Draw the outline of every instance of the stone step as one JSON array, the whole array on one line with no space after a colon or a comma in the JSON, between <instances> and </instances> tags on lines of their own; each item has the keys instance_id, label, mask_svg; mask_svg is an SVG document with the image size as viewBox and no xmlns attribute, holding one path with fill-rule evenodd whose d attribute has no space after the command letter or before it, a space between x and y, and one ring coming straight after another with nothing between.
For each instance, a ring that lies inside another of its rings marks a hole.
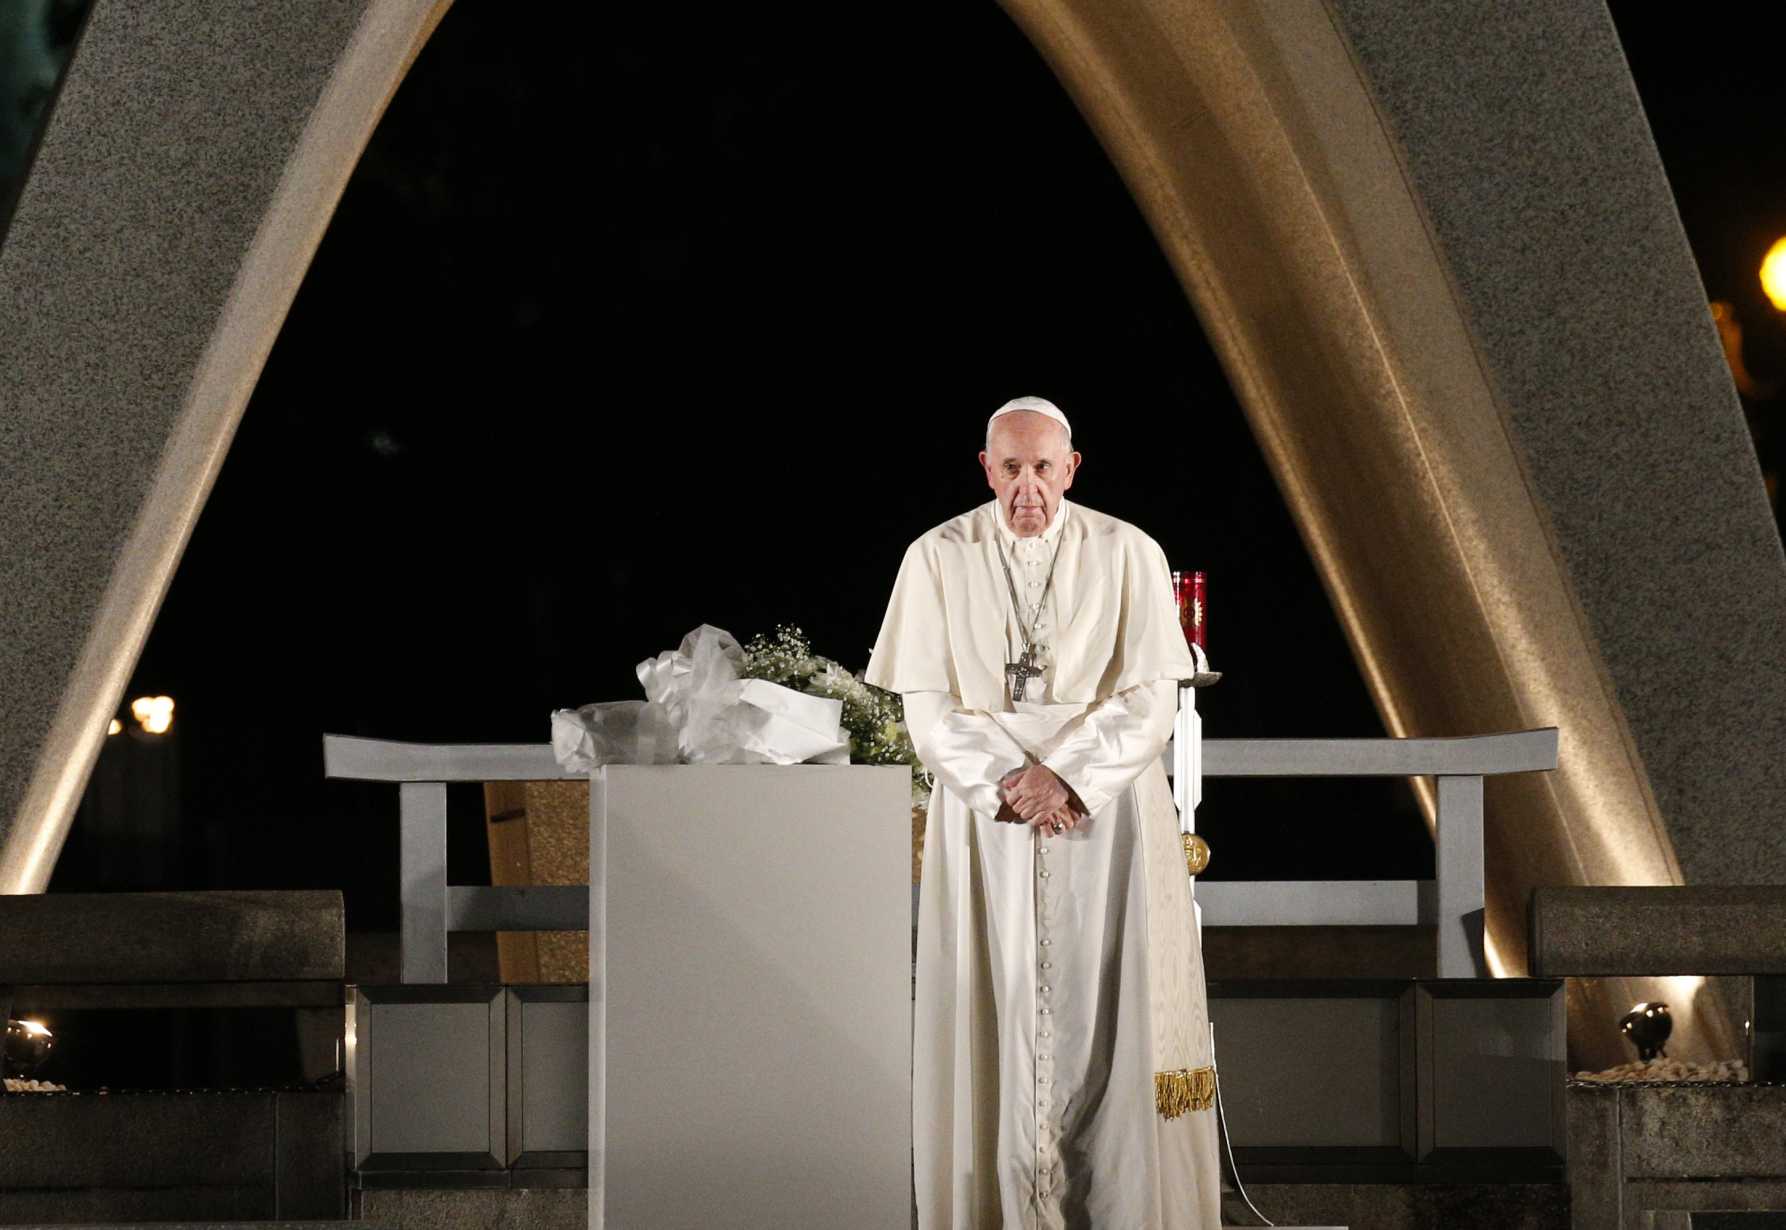
<instances>
[{"instance_id":1,"label":"stone step","mask_svg":"<svg viewBox=\"0 0 1786 1230\"><path fill-rule=\"evenodd\" d=\"M586 1189L397 1189L369 1190L358 1194L360 1215L375 1225L393 1227L431 1227L440 1230L570 1230L587 1230L589 1195Z\"/></svg>"},{"instance_id":2,"label":"stone step","mask_svg":"<svg viewBox=\"0 0 1786 1230\"><path fill-rule=\"evenodd\" d=\"M178 983L343 981L345 971L345 929L342 893L330 890L0 895L0 988L10 984Z\"/></svg>"},{"instance_id":3,"label":"stone step","mask_svg":"<svg viewBox=\"0 0 1786 1230\"><path fill-rule=\"evenodd\" d=\"M341 1091L168 1092L0 1096L0 1225L32 1224L54 1217L66 1223L130 1224L149 1221L221 1225L248 1217L326 1220L347 1212L345 1140L346 1098Z\"/></svg>"},{"instance_id":4,"label":"stone step","mask_svg":"<svg viewBox=\"0 0 1786 1230\"><path fill-rule=\"evenodd\" d=\"M1598 977L1686 975L1786 975L1786 886L1703 886L1643 887L1553 887L1534 889L1530 905L1530 962L1534 975Z\"/></svg>"},{"instance_id":5,"label":"stone step","mask_svg":"<svg viewBox=\"0 0 1786 1230\"><path fill-rule=\"evenodd\" d=\"M1323 926L1233 927L1205 926L1202 932L1202 958L1208 979L1297 978L1430 978L1437 968L1437 928L1433 926Z\"/></svg>"}]
</instances>

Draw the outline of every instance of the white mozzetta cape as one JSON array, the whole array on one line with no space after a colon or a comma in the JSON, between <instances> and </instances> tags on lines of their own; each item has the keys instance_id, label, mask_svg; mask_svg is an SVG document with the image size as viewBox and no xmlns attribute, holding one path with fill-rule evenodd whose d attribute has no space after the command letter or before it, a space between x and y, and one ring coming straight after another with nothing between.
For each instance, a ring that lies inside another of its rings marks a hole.
<instances>
[{"instance_id":1,"label":"white mozzetta cape","mask_svg":"<svg viewBox=\"0 0 1786 1230\"><path fill-rule=\"evenodd\" d=\"M1197 672L1178 621L1166 558L1156 542L1132 524L1063 500L1051 603L1056 614L1047 697L1052 702L1088 704L1144 683L1191 678ZM999 516L996 502L989 502L922 535L907 551L864 679L869 683L897 693L936 692L953 694L968 709L997 710L1006 708L1007 625L1015 620L998 555Z\"/></svg>"}]
</instances>

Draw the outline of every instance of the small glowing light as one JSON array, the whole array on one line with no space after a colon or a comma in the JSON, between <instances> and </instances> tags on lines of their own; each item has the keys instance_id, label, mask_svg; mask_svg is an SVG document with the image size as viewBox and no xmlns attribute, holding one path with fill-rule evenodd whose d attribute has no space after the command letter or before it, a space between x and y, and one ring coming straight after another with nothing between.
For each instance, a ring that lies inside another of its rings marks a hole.
<instances>
[{"instance_id":1,"label":"small glowing light","mask_svg":"<svg viewBox=\"0 0 1786 1230\"><path fill-rule=\"evenodd\" d=\"M1764 291L1777 309L1786 312L1786 237L1774 243L1766 255L1760 268L1760 277Z\"/></svg>"},{"instance_id":2,"label":"small glowing light","mask_svg":"<svg viewBox=\"0 0 1786 1230\"><path fill-rule=\"evenodd\" d=\"M115 736L123 732L123 726L120 720L115 718L110 721L108 729L108 736Z\"/></svg>"},{"instance_id":3,"label":"small glowing light","mask_svg":"<svg viewBox=\"0 0 1786 1230\"><path fill-rule=\"evenodd\" d=\"M1671 997L1670 1002L1676 1005L1686 1005L1690 1011L1700 991L1704 988L1706 980L1702 975L1676 975L1663 977L1657 980L1666 986Z\"/></svg>"},{"instance_id":4,"label":"small glowing light","mask_svg":"<svg viewBox=\"0 0 1786 1230\"><path fill-rule=\"evenodd\" d=\"M40 1022L32 1020L23 1020L18 1022L26 1032L36 1036L51 1037L51 1031Z\"/></svg>"},{"instance_id":5,"label":"small glowing light","mask_svg":"<svg viewBox=\"0 0 1786 1230\"><path fill-rule=\"evenodd\" d=\"M131 711L134 718L146 733L165 734L171 728L175 704L172 698L165 696L139 697L131 703Z\"/></svg>"},{"instance_id":6,"label":"small glowing light","mask_svg":"<svg viewBox=\"0 0 1786 1230\"><path fill-rule=\"evenodd\" d=\"M1484 955L1492 977L1497 978L1505 978L1509 977L1507 966L1499 953L1492 934L1484 933Z\"/></svg>"}]
</instances>

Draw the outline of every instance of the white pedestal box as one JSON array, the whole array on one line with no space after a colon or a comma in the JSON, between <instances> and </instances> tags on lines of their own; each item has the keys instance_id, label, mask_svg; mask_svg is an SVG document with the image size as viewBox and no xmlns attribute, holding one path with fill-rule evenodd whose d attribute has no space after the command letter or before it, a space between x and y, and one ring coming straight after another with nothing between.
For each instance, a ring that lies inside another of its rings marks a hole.
<instances>
[{"instance_id":1,"label":"white pedestal box","mask_svg":"<svg viewBox=\"0 0 1786 1230\"><path fill-rule=\"evenodd\" d=\"M617 1229L903 1230L910 1225L910 777L905 768L850 766L608 766L591 774L589 1224Z\"/></svg>"}]
</instances>

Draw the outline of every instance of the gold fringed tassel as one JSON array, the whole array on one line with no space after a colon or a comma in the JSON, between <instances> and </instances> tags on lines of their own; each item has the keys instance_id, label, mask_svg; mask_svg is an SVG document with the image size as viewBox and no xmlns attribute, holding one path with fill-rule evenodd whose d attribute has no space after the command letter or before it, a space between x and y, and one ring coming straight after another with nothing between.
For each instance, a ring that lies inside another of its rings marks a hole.
<instances>
[{"instance_id":1,"label":"gold fringed tassel","mask_svg":"<svg viewBox=\"0 0 1786 1230\"><path fill-rule=\"evenodd\" d=\"M1155 1073L1156 1104L1159 1114L1166 1119L1173 1119L1187 1112L1208 1110L1213 1106L1216 1092L1214 1066Z\"/></svg>"}]
</instances>

